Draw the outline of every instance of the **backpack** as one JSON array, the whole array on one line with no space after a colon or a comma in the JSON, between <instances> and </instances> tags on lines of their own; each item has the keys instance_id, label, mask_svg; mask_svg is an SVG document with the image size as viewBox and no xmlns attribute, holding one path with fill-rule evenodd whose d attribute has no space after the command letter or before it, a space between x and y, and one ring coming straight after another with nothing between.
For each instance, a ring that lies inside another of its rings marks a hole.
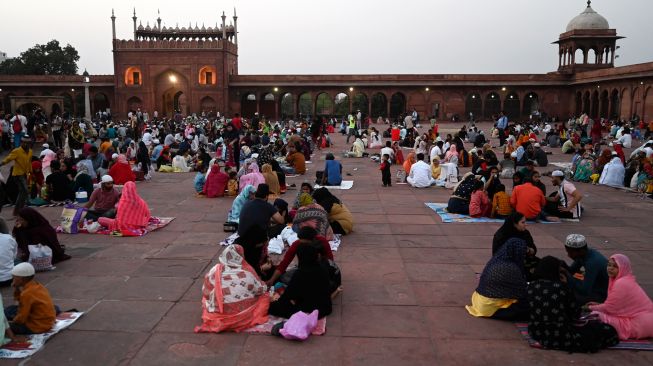
<instances>
[{"instance_id":1,"label":"backpack","mask_svg":"<svg viewBox=\"0 0 653 366\"><path fill-rule=\"evenodd\" d=\"M13 126L12 124L13 131L14 133L18 133L22 132L22 125L19 117L17 115L14 119Z\"/></svg>"}]
</instances>

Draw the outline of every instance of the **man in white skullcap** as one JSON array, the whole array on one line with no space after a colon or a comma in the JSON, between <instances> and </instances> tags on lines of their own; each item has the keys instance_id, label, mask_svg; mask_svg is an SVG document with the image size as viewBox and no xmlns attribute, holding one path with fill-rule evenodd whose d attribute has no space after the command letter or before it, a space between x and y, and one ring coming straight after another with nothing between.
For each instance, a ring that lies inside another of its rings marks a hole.
<instances>
[{"instance_id":1,"label":"man in white skullcap","mask_svg":"<svg viewBox=\"0 0 653 366\"><path fill-rule=\"evenodd\" d=\"M568 282L574 293L578 302L582 305L593 302L598 303L603 303L607 296L608 280L607 267L608 259L595 249L588 247L586 237L580 234L569 234L565 241L565 247L567 254L573 261L568 271Z\"/></svg>"}]
</instances>

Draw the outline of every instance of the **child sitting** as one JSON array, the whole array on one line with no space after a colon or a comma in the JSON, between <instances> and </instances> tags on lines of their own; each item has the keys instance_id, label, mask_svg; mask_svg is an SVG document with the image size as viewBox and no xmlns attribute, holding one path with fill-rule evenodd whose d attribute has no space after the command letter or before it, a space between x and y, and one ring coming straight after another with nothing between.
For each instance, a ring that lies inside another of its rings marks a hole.
<instances>
[{"instance_id":1,"label":"child sitting","mask_svg":"<svg viewBox=\"0 0 653 366\"><path fill-rule=\"evenodd\" d=\"M197 173L194 179L194 186L195 190L198 195L202 195L203 193L204 187L206 180L205 174L207 170L203 165L198 165L199 169L200 169Z\"/></svg>"},{"instance_id":2,"label":"child sitting","mask_svg":"<svg viewBox=\"0 0 653 366\"><path fill-rule=\"evenodd\" d=\"M236 196L238 193L238 188L237 172L234 170L230 170L228 171L229 179L227 186L227 196L232 197Z\"/></svg>"},{"instance_id":3,"label":"child sitting","mask_svg":"<svg viewBox=\"0 0 653 366\"><path fill-rule=\"evenodd\" d=\"M505 191L505 186L502 184L498 184L492 201L491 217L496 218L501 218L506 219L512 212L512 207L510 203L510 196Z\"/></svg>"},{"instance_id":4,"label":"child sitting","mask_svg":"<svg viewBox=\"0 0 653 366\"><path fill-rule=\"evenodd\" d=\"M380 166L380 168L382 175L382 182L384 187L390 187L392 186L391 181L391 176L389 156L388 154L383 154L382 158L382 162Z\"/></svg>"},{"instance_id":5,"label":"child sitting","mask_svg":"<svg viewBox=\"0 0 653 366\"><path fill-rule=\"evenodd\" d=\"M469 215L476 218L481 217L486 217L490 215L491 211L491 206L486 192L485 191L483 182L479 180L474 182L474 186L473 191L471 195L469 206Z\"/></svg>"},{"instance_id":6,"label":"child sitting","mask_svg":"<svg viewBox=\"0 0 653 366\"><path fill-rule=\"evenodd\" d=\"M47 289L41 284L34 280L35 268L29 263L25 262L16 265L12 271L13 278L14 296L17 301L18 305L9 306L4 309L5 315L10 322L10 326L13 333L26 335L44 333L50 330L56 322L56 310L51 297Z\"/></svg>"}]
</instances>

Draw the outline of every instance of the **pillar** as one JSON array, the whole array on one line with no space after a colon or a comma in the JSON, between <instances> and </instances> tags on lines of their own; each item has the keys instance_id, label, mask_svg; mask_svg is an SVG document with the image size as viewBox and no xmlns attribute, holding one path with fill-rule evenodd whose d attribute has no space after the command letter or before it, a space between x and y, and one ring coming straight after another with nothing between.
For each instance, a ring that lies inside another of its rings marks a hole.
<instances>
[{"instance_id":1,"label":"pillar","mask_svg":"<svg viewBox=\"0 0 653 366\"><path fill-rule=\"evenodd\" d=\"M114 14L114 10L112 8L112 14L111 18L112 24L112 40L115 40L116 38L116 33L115 20L116 18Z\"/></svg>"},{"instance_id":2,"label":"pillar","mask_svg":"<svg viewBox=\"0 0 653 366\"><path fill-rule=\"evenodd\" d=\"M234 30L234 42L237 46L238 42L238 40L237 33L238 35L237 26L237 20L238 18L236 14L236 10L234 6L234 14L233 18Z\"/></svg>"},{"instance_id":3,"label":"pillar","mask_svg":"<svg viewBox=\"0 0 653 366\"><path fill-rule=\"evenodd\" d=\"M91 119L91 115L90 100L89 86L87 85L86 84L84 89L85 99L85 106L84 117L89 120Z\"/></svg>"},{"instance_id":4,"label":"pillar","mask_svg":"<svg viewBox=\"0 0 653 366\"><path fill-rule=\"evenodd\" d=\"M222 19L222 39L225 40L227 39L226 28L226 16L223 10L223 13L221 17Z\"/></svg>"},{"instance_id":5,"label":"pillar","mask_svg":"<svg viewBox=\"0 0 653 366\"><path fill-rule=\"evenodd\" d=\"M132 16L133 22L134 40L137 40L137 25L136 23L137 19L135 11L135 9L134 7L133 14L133 18Z\"/></svg>"}]
</instances>

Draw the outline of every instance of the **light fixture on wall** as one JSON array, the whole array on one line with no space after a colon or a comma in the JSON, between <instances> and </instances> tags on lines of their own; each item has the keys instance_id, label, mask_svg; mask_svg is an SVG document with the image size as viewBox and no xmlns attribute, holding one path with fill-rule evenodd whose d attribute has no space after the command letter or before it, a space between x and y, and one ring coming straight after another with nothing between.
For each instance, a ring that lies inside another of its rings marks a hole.
<instances>
[{"instance_id":1,"label":"light fixture on wall","mask_svg":"<svg viewBox=\"0 0 653 366\"><path fill-rule=\"evenodd\" d=\"M172 73L169 77L170 82L175 83L177 82L177 77L173 74Z\"/></svg>"},{"instance_id":2,"label":"light fixture on wall","mask_svg":"<svg viewBox=\"0 0 653 366\"><path fill-rule=\"evenodd\" d=\"M501 89L502 91L506 91L507 90L506 87L502 87Z\"/></svg>"},{"instance_id":3,"label":"light fixture on wall","mask_svg":"<svg viewBox=\"0 0 653 366\"><path fill-rule=\"evenodd\" d=\"M425 89L425 91L429 92L427 91L431 90L427 87Z\"/></svg>"},{"instance_id":4,"label":"light fixture on wall","mask_svg":"<svg viewBox=\"0 0 653 366\"><path fill-rule=\"evenodd\" d=\"M278 87L275 87L274 90L274 92L278 92L279 91Z\"/></svg>"},{"instance_id":5,"label":"light fixture on wall","mask_svg":"<svg viewBox=\"0 0 653 366\"><path fill-rule=\"evenodd\" d=\"M351 92L355 89L352 87L350 87L349 90Z\"/></svg>"}]
</instances>

